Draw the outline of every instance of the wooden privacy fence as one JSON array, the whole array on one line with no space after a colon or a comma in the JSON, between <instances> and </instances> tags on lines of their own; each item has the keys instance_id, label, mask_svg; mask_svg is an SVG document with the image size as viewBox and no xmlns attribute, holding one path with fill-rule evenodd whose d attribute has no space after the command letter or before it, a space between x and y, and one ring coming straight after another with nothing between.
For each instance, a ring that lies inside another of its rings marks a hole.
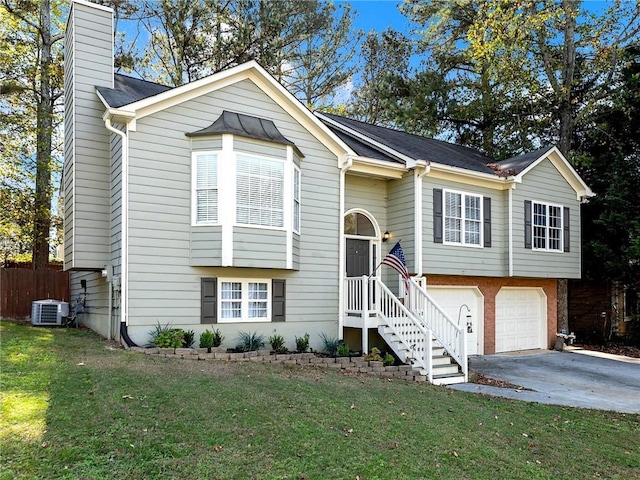
<instances>
[{"instance_id":1,"label":"wooden privacy fence","mask_svg":"<svg viewBox=\"0 0 640 480\"><path fill-rule=\"evenodd\" d=\"M20 268L0 268L0 317L7 318L14 318L27 317L31 315L32 302L37 300L52 299L68 301L70 297L69 284L69 273L64 271L46 270L35 270Z\"/></svg>"}]
</instances>

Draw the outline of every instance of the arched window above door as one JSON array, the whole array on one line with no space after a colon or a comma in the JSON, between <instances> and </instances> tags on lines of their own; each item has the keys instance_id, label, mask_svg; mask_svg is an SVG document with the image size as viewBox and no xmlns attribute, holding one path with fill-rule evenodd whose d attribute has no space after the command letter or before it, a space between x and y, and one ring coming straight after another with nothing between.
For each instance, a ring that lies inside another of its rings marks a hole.
<instances>
[{"instance_id":1,"label":"arched window above door","mask_svg":"<svg viewBox=\"0 0 640 480\"><path fill-rule=\"evenodd\" d=\"M347 235L353 235L371 237L376 237L376 231L372 221L362 213L354 212L344 216L344 233Z\"/></svg>"}]
</instances>

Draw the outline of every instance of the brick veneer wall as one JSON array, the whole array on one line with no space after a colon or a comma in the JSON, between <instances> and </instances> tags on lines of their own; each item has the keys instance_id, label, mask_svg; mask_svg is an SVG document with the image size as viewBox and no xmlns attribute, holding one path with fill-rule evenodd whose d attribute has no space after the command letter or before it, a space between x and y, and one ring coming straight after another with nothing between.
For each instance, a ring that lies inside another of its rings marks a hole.
<instances>
[{"instance_id":1,"label":"brick veneer wall","mask_svg":"<svg viewBox=\"0 0 640 480\"><path fill-rule=\"evenodd\" d=\"M459 276L425 275L427 279L427 285L449 286L469 286L478 287L484 297L484 354L495 354L495 298L502 287L521 287L542 288L547 298L547 347L552 348L555 343L557 328L557 279L513 278Z\"/></svg>"}]
</instances>

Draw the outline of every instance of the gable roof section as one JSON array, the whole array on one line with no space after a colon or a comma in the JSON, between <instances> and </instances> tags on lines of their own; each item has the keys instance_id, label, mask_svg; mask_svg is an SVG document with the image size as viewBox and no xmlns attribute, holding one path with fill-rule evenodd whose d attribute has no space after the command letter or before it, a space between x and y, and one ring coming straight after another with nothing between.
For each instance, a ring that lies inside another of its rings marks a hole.
<instances>
[{"instance_id":1,"label":"gable roof section","mask_svg":"<svg viewBox=\"0 0 640 480\"><path fill-rule=\"evenodd\" d=\"M333 129L341 131L346 134L345 142L351 144L351 139L358 139L376 147L389 155L398 157L408 163L420 160L487 174L496 174L493 170L486 165L495 161L474 149L401 131L369 124L337 115L325 113L317 113L320 119Z\"/></svg>"},{"instance_id":2,"label":"gable roof section","mask_svg":"<svg viewBox=\"0 0 640 480\"><path fill-rule=\"evenodd\" d=\"M116 106L109 103L99 89L97 93L107 108L106 117L127 122L130 130L135 130L136 120L225 87L246 79L250 80L267 95L271 98L312 135L342 161L348 156L356 153L330 130L262 67L256 61L251 61L225 70L190 83L164 90L160 87L153 95L154 88L148 85L134 84L135 82L125 82L128 87L133 87L129 94L125 93L118 97L122 100L129 99L134 101ZM106 92L111 101L115 101L115 95L109 96L112 92ZM142 96L148 92L150 96Z\"/></svg>"},{"instance_id":3,"label":"gable roof section","mask_svg":"<svg viewBox=\"0 0 640 480\"><path fill-rule=\"evenodd\" d=\"M510 165L520 168L515 178L515 182L522 182L524 176L542 162L546 160L550 161L575 191L579 200L595 196L595 194L579 175L557 147L547 147L500 163L501 168L515 168Z\"/></svg>"}]
</instances>

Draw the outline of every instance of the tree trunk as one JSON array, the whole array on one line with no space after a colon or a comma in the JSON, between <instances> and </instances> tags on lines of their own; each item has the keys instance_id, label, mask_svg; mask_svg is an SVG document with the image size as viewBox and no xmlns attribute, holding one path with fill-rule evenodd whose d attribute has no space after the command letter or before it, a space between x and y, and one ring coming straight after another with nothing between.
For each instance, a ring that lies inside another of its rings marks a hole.
<instances>
[{"instance_id":1,"label":"tree trunk","mask_svg":"<svg viewBox=\"0 0 640 480\"><path fill-rule=\"evenodd\" d=\"M564 330L569 335L568 314L568 279L559 279L557 282L557 331L560 332Z\"/></svg>"},{"instance_id":2,"label":"tree trunk","mask_svg":"<svg viewBox=\"0 0 640 480\"><path fill-rule=\"evenodd\" d=\"M565 16L562 73L559 112L559 138L558 147L564 156L567 156L571 148L574 124L573 111L573 86L576 57L576 41L575 37L576 19L576 15L578 14L579 4L576 0L563 0L562 7Z\"/></svg>"},{"instance_id":3,"label":"tree trunk","mask_svg":"<svg viewBox=\"0 0 640 480\"><path fill-rule=\"evenodd\" d=\"M34 224L33 269L47 268L49 261L49 240L51 224L51 165L53 106L51 87L50 70L52 66L51 46L52 48L51 33L50 0L42 0L40 7L40 24L41 46L39 64L40 75L39 92L37 99L36 178Z\"/></svg>"}]
</instances>

